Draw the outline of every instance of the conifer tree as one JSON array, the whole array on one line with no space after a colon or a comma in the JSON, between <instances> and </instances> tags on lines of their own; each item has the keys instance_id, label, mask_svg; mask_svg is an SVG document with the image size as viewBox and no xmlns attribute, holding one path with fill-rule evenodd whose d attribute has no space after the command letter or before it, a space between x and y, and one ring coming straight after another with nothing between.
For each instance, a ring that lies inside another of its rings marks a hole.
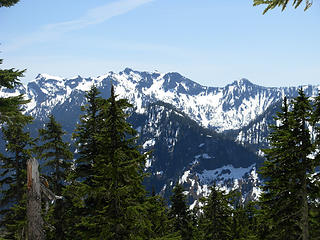
<instances>
[{"instance_id":1,"label":"conifer tree","mask_svg":"<svg viewBox=\"0 0 320 240\"><path fill-rule=\"evenodd\" d=\"M256 209L255 202L249 202L248 204L244 204L238 203L233 210L232 217L232 239L235 240L261 240L258 236L257 231L261 231L261 229L257 230L258 221L257 220L258 210Z\"/></svg>"},{"instance_id":2,"label":"conifer tree","mask_svg":"<svg viewBox=\"0 0 320 240\"><path fill-rule=\"evenodd\" d=\"M85 183L90 184L91 180L91 168L94 160L98 154L98 143L97 136L103 126L102 127L103 121L99 115L102 106L106 101L100 97L100 93L96 86L92 85L91 89L87 92L86 96L87 104L86 104L80 108L84 113L80 118L80 123L78 124L73 137L76 141L78 152L78 157L76 161L75 172L75 178L81 178Z\"/></svg>"},{"instance_id":3,"label":"conifer tree","mask_svg":"<svg viewBox=\"0 0 320 240\"><path fill-rule=\"evenodd\" d=\"M89 217L87 220L94 235L98 233L97 237L105 239L146 239L147 232L151 231L150 227L151 225L147 217L147 209L145 205L145 201L146 193L142 184L144 177L143 169L146 156L141 154L136 143L136 132L126 121L127 115L124 111L132 106L124 99L116 100L113 85L111 88L111 95L107 102L102 106L99 116L104 121L104 125L101 129L97 137L98 143L98 151L99 155L95 158L93 165L94 172L93 181L93 186L90 191L94 199L95 205L95 212L94 217ZM94 222L95 226L91 227Z\"/></svg>"},{"instance_id":4,"label":"conifer tree","mask_svg":"<svg viewBox=\"0 0 320 240\"><path fill-rule=\"evenodd\" d=\"M15 121L15 119L22 117L21 110L20 112L21 105L25 104L29 102L28 100L24 100L23 95L17 95L19 96L9 97L0 97L0 123L6 122L10 122ZM13 89L18 85L20 84L20 82L19 78L22 77L25 70L21 71L13 69L0 69L0 89L4 88ZM0 66L2 63L2 59L0 59Z\"/></svg>"},{"instance_id":5,"label":"conifer tree","mask_svg":"<svg viewBox=\"0 0 320 240\"><path fill-rule=\"evenodd\" d=\"M261 173L265 179L265 183L262 188L264 191L261 198L262 211L266 214L266 218L271 219L269 233L267 239L301 239L305 240L309 239L309 205L308 200L310 197L310 191L313 184L310 180L310 176L314 173L316 163L310 156L314 149L311 139L309 130L309 126L311 122L311 106L310 101L300 88L299 95L292 102L289 108L285 99L284 104L281 112L276 119L280 124L277 126L272 126L273 130L269 138L271 148L264 151L266 155L266 160L262 169Z\"/></svg>"},{"instance_id":6,"label":"conifer tree","mask_svg":"<svg viewBox=\"0 0 320 240\"><path fill-rule=\"evenodd\" d=\"M287 217L289 216L287 215L297 213L291 209L295 207L294 202L298 201L295 194L291 194L290 186L295 181L294 170L295 159L293 158L294 144L292 137L292 133L290 125L291 119L288 107L287 99L285 98L283 103L282 112L278 113L275 119L279 122L279 126L274 125L270 127L274 130L269 137L271 148L264 151L266 155L266 159L264 165L261 169L261 173L265 180L265 184L262 188L264 192L261 197L261 204L262 208L265 213L267 218L272 220L272 225L268 231L269 239L271 239L277 235L280 239L285 239L288 235L288 239L296 239L297 225L296 219L298 216Z\"/></svg>"},{"instance_id":7,"label":"conifer tree","mask_svg":"<svg viewBox=\"0 0 320 240\"><path fill-rule=\"evenodd\" d=\"M314 183L310 188L311 194L309 199L310 203L310 239L317 239L320 235L320 201L319 203L320 195L320 171L312 175L312 180L310 180ZM312 124L314 131L314 138L315 158L315 165L320 167L320 91L318 95L314 100L314 110L312 116Z\"/></svg>"},{"instance_id":8,"label":"conifer tree","mask_svg":"<svg viewBox=\"0 0 320 240\"><path fill-rule=\"evenodd\" d=\"M191 216L186 200L186 196L185 196L183 187L179 184L176 184L173 189L173 193L171 197L170 198L172 204L169 215L173 220L173 225L174 231L176 231L180 233L182 239L192 239L193 237L193 231L191 223Z\"/></svg>"},{"instance_id":9,"label":"conifer tree","mask_svg":"<svg viewBox=\"0 0 320 240\"><path fill-rule=\"evenodd\" d=\"M24 129L26 125L31 122L31 117L21 117L20 117L14 121L7 123L3 128L4 140L7 141L6 148L7 156L1 156L1 176L0 185L1 193L0 206L2 218L1 221L1 225L5 227L8 234L7 238L14 239L18 239L25 234L24 230L26 226L26 165L27 161L31 156L31 151L30 149L33 145L33 140L28 133Z\"/></svg>"},{"instance_id":10,"label":"conifer tree","mask_svg":"<svg viewBox=\"0 0 320 240\"><path fill-rule=\"evenodd\" d=\"M77 206L85 210L78 225L79 239L148 239L152 232L151 228L151 224L148 218L148 206L146 200L146 193L142 184L144 177L143 169L146 156L141 154L136 143L136 132L126 121L127 115L124 110L132 106L124 99L116 100L113 86L111 90L111 96L107 101L100 98L97 90L94 86L87 95L88 103L85 109L86 113L77 129L76 135L79 146L79 160L77 161L76 170L80 166L89 171L76 171L76 175L77 179L68 187L71 191L75 190L78 199L83 202Z\"/></svg>"},{"instance_id":11,"label":"conifer tree","mask_svg":"<svg viewBox=\"0 0 320 240\"><path fill-rule=\"evenodd\" d=\"M173 226L173 221L169 219L168 211L169 211L164 199L160 196L157 195L153 192L152 196L148 197L147 200L147 205L148 219L150 220L151 226L152 231L150 232L149 239L166 240L176 240L181 239L180 234L174 231Z\"/></svg>"},{"instance_id":12,"label":"conifer tree","mask_svg":"<svg viewBox=\"0 0 320 240\"><path fill-rule=\"evenodd\" d=\"M203 234L202 239L216 239L227 240L232 239L232 228L231 230L232 222L232 211L230 199L230 196L221 191L217 189L216 185L211 186L211 192L209 196L202 200L204 205L202 209L203 209L203 214L200 220L200 228Z\"/></svg>"},{"instance_id":13,"label":"conifer tree","mask_svg":"<svg viewBox=\"0 0 320 240\"><path fill-rule=\"evenodd\" d=\"M61 125L56 121L53 115L50 115L49 120L44 129L39 129L39 138L42 144L41 146L36 147L39 157L45 161L44 163L45 175L49 182L50 188L54 193L55 195L62 196L63 194L63 189L65 186L66 177L70 167L70 161L72 158L72 154L69 148L69 144L64 142L62 138L65 133L62 129ZM57 199L54 207L52 219L50 219L55 228L54 233L53 239L64 239L64 203L63 199Z\"/></svg>"},{"instance_id":14,"label":"conifer tree","mask_svg":"<svg viewBox=\"0 0 320 240\"><path fill-rule=\"evenodd\" d=\"M67 227L68 238L79 239L83 239L87 236L84 235L88 230L85 224L80 221L87 216L94 214L95 203L92 197L88 193L93 186L93 178L94 172L93 168L94 162L99 153L98 150L98 142L96 138L102 127L103 122L98 115L102 106L106 101L100 97L100 93L95 85L92 85L90 89L85 95L87 103L80 107L84 114L80 116L80 121L73 135L75 142L77 152L75 156L76 158L74 166L68 177L69 183L64 191L64 196L66 200L65 204L67 209L66 213L68 222Z\"/></svg>"}]
</instances>

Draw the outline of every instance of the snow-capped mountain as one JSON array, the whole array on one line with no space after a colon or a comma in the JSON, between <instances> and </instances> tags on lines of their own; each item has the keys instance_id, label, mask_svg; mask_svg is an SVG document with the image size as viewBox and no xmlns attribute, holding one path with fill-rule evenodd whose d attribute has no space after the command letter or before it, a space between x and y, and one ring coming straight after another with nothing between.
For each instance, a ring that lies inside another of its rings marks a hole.
<instances>
[{"instance_id":1,"label":"snow-capped mountain","mask_svg":"<svg viewBox=\"0 0 320 240\"><path fill-rule=\"evenodd\" d=\"M89 90L92 84L96 85L104 98L109 97L111 84L115 86L116 95L121 98L126 98L134 105L135 109L129 120L138 131L140 136L139 141L145 151L153 149L153 157L147 161L146 170L151 173L151 177L146 180L146 184L149 188L153 186L167 197L174 183L179 182L191 191L189 197L190 203L196 204L195 200L200 196L208 194L210 184L215 183L229 190L236 188L240 188L244 198L256 198L258 194L258 188L259 182L256 171L262 159L255 154L260 147L265 147L268 128L283 96L296 97L298 87L269 88L256 85L245 79L234 82L224 87L206 87L184 77L178 73L140 72L128 68L118 73L110 72L105 75L93 78L83 78L79 76L68 79L43 74L39 74L36 78L25 86L21 85L15 90L1 89L0 96L7 96L24 94L31 100L26 109L26 113L32 115L35 119L33 127L34 131L43 124L49 114L53 114L70 136L81 113L80 106L85 103L85 92ZM309 96L316 96L320 90L320 86L304 86L305 93ZM243 146L251 146L250 150ZM223 136L229 136L233 141Z\"/></svg>"},{"instance_id":2,"label":"snow-capped mountain","mask_svg":"<svg viewBox=\"0 0 320 240\"><path fill-rule=\"evenodd\" d=\"M215 129L220 132L227 130L239 129L247 125L258 116L264 113L265 110L278 101L285 95L290 96L294 96L297 91L297 87L285 88L271 88L258 86L245 79L242 79L224 87L205 87L182 76L178 73L140 72L126 68L124 71L117 73L110 72L105 75L94 78L83 78L79 76L69 79L65 79L44 74L39 74L34 81L28 83L28 85L19 89L19 91L26 94L28 98L32 99L31 103L28 105L27 112L39 119L43 118L48 112L55 111L56 108L70 106L72 100L74 105L82 104L84 100L83 95L84 91L88 90L92 84L96 84L106 97L109 93L110 83L114 83L118 96L126 98L135 105L137 112L142 113L151 102L161 101L169 103L185 113L194 120L203 126ZM320 86L306 86L305 88L307 95L316 95L320 88Z\"/></svg>"}]
</instances>

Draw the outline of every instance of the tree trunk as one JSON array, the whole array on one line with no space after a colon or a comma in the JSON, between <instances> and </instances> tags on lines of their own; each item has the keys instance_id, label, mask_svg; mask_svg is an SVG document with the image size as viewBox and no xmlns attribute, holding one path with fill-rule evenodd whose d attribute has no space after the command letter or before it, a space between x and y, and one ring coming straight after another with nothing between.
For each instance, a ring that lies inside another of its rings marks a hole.
<instances>
[{"instance_id":1,"label":"tree trunk","mask_svg":"<svg viewBox=\"0 0 320 240\"><path fill-rule=\"evenodd\" d=\"M41 192L39 174L38 167L39 165L36 159L32 158L27 161L27 222L28 226L27 231L28 240L45 240L45 235L43 229L43 220L41 214Z\"/></svg>"}]
</instances>

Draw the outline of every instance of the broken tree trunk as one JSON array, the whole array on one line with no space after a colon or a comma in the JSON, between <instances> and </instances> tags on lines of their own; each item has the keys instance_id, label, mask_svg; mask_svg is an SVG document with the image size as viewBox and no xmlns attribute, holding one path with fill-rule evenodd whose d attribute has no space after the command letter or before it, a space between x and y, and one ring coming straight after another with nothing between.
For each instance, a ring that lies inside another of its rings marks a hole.
<instances>
[{"instance_id":1,"label":"broken tree trunk","mask_svg":"<svg viewBox=\"0 0 320 240\"><path fill-rule=\"evenodd\" d=\"M36 159L32 158L27 161L27 225L28 223L27 231L27 235L29 240L44 240L45 238L43 227L43 220L41 214L41 194L40 181L38 167L39 165Z\"/></svg>"}]
</instances>

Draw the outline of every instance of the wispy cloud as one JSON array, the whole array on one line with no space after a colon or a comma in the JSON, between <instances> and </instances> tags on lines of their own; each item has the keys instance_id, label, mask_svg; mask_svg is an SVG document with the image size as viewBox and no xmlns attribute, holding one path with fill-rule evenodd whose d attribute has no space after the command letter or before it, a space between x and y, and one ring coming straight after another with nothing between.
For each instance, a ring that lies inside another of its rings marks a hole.
<instances>
[{"instance_id":1,"label":"wispy cloud","mask_svg":"<svg viewBox=\"0 0 320 240\"><path fill-rule=\"evenodd\" d=\"M129 12L141 6L156 0L119 0L89 10L82 16L74 20L45 25L38 31L32 33L17 40L6 46L6 51L15 50L25 46L31 44L38 42L44 42L48 40L59 38L63 34L68 32L85 28L91 25L102 23L112 18Z\"/></svg>"}]
</instances>

